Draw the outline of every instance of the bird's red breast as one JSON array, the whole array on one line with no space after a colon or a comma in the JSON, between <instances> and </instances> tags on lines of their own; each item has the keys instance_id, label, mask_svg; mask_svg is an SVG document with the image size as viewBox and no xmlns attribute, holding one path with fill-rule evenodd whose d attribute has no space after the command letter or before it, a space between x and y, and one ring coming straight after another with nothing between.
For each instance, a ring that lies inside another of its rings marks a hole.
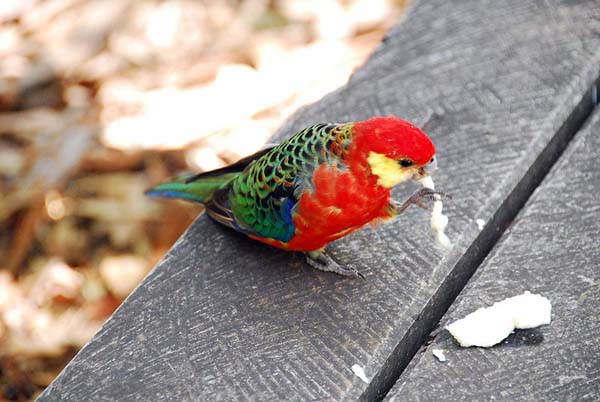
<instances>
[{"instance_id":1,"label":"bird's red breast","mask_svg":"<svg viewBox=\"0 0 600 402\"><path fill-rule=\"evenodd\" d=\"M307 190L300 196L297 210L293 217L295 228L295 235L286 243L277 240L251 236L257 240L286 250L303 251L309 251L321 249L325 245L350 233L379 218L386 218L390 216L387 208L390 197L390 190L378 185L375 177L366 175L357 175L348 170L343 172L336 166L332 166L324 163L315 170L313 177L314 181L313 191Z\"/></svg>"}]
</instances>

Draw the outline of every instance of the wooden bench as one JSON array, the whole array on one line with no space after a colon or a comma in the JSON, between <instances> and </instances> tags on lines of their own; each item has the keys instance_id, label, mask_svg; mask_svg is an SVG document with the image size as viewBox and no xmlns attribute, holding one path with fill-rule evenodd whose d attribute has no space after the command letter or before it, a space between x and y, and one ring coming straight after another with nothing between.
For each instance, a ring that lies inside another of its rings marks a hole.
<instances>
[{"instance_id":1,"label":"wooden bench","mask_svg":"<svg viewBox=\"0 0 600 402\"><path fill-rule=\"evenodd\" d=\"M600 169L597 164L600 157L600 113L595 112L591 123L576 138L520 213L512 226L473 277L441 322L442 327L480 307L526 291L542 294L553 301L553 322L548 326L533 330L518 330L499 346L490 349L460 348L445 330L435 331L428 346L423 346L414 359L414 366L404 372L386 401L455 401L468 400L489 401L493 400L514 401L600 401L600 342L597 335L600 331ZM432 356L431 349L443 349L448 362L442 363Z\"/></svg>"},{"instance_id":2,"label":"wooden bench","mask_svg":"<svg viewBox=\"0 0 600 402\"><path fill-rule=\"evenodd\" d=\"M438 395L470 398L469 389L481 392L474 377L468 385L452 377L451 367L469 355L471 372L506 349L451 351L448 366L433 365L432 357L418 352L445 313L589 115L595 104L595 88L599 75L600 38L599 31L600 4L594 1L476 0L416 0L404 20L391 30L382 44L346 86L296 114L275 136L279 140L308 125L317 122L362 120L374 115L395 114L421 125L428 121L426 129L436 144L441 168L435 179L438 188L454 196L454 202L446 204L453 249L448 253L436 246L425 212L414 207L397 221L374 229L368 228L334 243L330 253L341 263L358 267L367 280L348 279L314 270L305 264L302 256L281 252L225 230L202 214L105 325L40 397L38 401L251 401L381 400L400 377L389 398L431 400L420 396L421 372L427 379L433 396L436 389L431 383L442 377ZM520 256L507 249L511 264L498 251L481 269L488 281L468 292L450 316L454 317L519 289L546 290L553 285L541 270L525 271ZM561 304L561 292L550 293L556 304L554 324L540 330L548 343L578 311L575 304ZM578 275L590 278L590 257L573 251L569 277L590 288ZM523 241L518 250L524 253L536 244L531 240L506 234L501 247ZM509 393L497 382L494 388L504 400L527 400L528 394ZM350 369L355 363L363 367L370 382L366 385ZM394 194L401 200L416 188L406 185ZM506 287L485 291L495 275ZM576 213L561 215L565 225L579 219ZM491 373L511 377L510 367L499 368ZM572 344L572 365L583 350ZM438 337L444 348L451 349L452 341ZM442 386L466 387L452 394ZM569 325L586 327L581 320L571 320ZM478 229L476 218L486 221L483 230ZM534 356L535 350L523 349L524 356ZM500 278L513 278L520 286L504 281ZM590 341L597 347L596 335L590 332ZM515 270L514 278L504 270Z\"/></svg>"}]
</instances>

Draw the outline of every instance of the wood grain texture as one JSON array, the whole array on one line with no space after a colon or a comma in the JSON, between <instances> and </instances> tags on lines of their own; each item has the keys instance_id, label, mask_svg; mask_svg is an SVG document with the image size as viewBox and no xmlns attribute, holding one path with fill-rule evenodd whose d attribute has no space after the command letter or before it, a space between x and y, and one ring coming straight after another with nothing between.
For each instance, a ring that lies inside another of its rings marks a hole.
<instances>
[{"instance_id":1,"label":"wood grain texture","mask_svg":"<svg viewBox=\"0 0 600 402\"><path fill-rule=\"evenodd\" d=\"M502 344L490 349L460 348L444 329L437 331L435 340L429 346L421 348L419 356L403 375L385 401L395 401L595 401L600 400L600 341L597 335L600 331L600 249L598 240L600 236L600 167L600 113L596 112L589 126L579 134L519 215L513 225L474 276L442 321L445 325L481 307L528 290L548 297L553 303L553 322L536 330L518 331ZM433 348L444 349L448 362L440 363L430 353Z\"/></svg>"},{"instance_id":2,"label":"wood grain texture","mask_svg":"<svg viewBox=\"0 0 600 402\"><path fill-rule=\"evenodd\" d=\"M444 253L433 240L426 211L411 209L396 222L373 229L369 228L334 243L329 251L339 262L360 268L368 280L347 279L309 269L298 255L284 253L236 235L201 216L132 295L38 400L43 401L106 401L221 400L302 401L371 399L392 380L399 363L390 355L419 339L415 331L428 331L421 315L444 281L459 274L454 267L479 233L474 219L490 220L598 76L600 5L593 1L558 2L474 0L464 1L433 0L416 2L403 22L397 25L348 85L296 114L276 135L280 139L305 126L318 122L359 120L375 115L395 114L421 124L434 114L427 129L437 146L441 169L435 180L439 188L455 196L447 208L450 219L448 234L456 244L451 253ZM372 382L369 388L351 372L352 364L360 364ZM416 186L405 186L395 193L400 200L412 192Z\"/></svg>"}]
</instances>

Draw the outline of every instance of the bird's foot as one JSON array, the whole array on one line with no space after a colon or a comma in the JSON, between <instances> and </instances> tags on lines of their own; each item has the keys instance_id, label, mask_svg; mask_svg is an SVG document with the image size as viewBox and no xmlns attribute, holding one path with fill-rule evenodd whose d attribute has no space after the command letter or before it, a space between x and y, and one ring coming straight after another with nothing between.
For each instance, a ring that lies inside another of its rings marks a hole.
<instances>
[{"instance_id":1,"label":"bird's foot","mask_svg":"<svg viewBox=\"0 0 600 402\"><path fill-rule=\"evenodd\" d=\"M343 276L351 277L355 277L366 278L360 272L353 268L346 268L340 265L323 250L318 250L305 253L307 263L312 267L319 270L327 272L333 272Z\"/></svg>"},{"instance_id":2,"label":"bird's foot","mask_svg":"<svg viewBox=\"0 0 600 402\"><path fill-rule=\"evenodd\" d=\"M409 206L413 204L417 206L426 210L430 209L429 204L428 206L427 201L434 201L438 200L451 199L451 196L445 193L431 189L427 188L421 188L411 195L405 202L401 204L396 201L392 201L392 205L395 207L398 214L404 212Z\"/></svg>"}]
</instances>

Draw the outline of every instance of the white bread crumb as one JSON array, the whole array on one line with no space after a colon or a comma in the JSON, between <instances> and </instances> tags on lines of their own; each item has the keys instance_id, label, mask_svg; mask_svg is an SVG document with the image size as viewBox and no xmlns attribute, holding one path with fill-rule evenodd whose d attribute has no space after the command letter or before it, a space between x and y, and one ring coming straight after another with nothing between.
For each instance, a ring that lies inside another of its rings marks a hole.
<instances>
[{"instance_id":1,"label":"white bread crumb","mask_svg":"<svg viewBox=\"0 0 600 402\"><path fill-rule=\"evenodd\" d=\"M440 362L446 362L447 360L445 356L444 351L441 349L434 349L433 348L432 353Z\"/></svg>"},{"instance_id":2,"label":"white bread crumb","mask_svg":"<svg viewBox=\"0 0 600 402\"><path fill-rule=\"evenodd\" d=\"M351 368L353 373L358 377L365 383L367 384L370 382L369 381L363 369L360 365L356 364L354 364Z\"/></svg>"},{"instance_id":3,"label":"white bread crumb","mask_svg":"<svg viewBox=\"0 0 600 402\"><path fill-rule=\"evenodd\" d=\"M551 320L551 303L549 299L539 295L526 292L521 295L505 299L487 308L481 308L461 319L454 322L446 327L459 344L464 347L475 346L490 347L502 341L515 329L527 329L549 324Z\"/></svg>"},{"instance_id":4,"label":"white bread crumb","mask_svg":"<svg viewBox=\"0 0 600 402\"><path fill-rule=\"evenodd\" d=\"M436 233L436 240L441 246L447 249L451 249L452 244L448 237L445 233L445 229L448 224L448 217L442 213L443 208L443 204L439 196L436 196L436 200L434 202L431 217L431 227ZM435 187L433 180L431 176L426 176L419 180L422 186L433 190Z\"/></svg>"}]
</instances>

